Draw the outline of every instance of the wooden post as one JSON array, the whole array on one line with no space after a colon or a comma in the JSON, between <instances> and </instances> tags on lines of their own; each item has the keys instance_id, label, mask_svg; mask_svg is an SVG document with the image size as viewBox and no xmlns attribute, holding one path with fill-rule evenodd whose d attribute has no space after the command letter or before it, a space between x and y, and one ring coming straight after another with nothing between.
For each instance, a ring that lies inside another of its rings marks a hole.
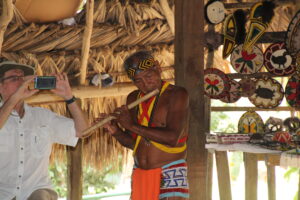
<instances>
[{"instance_id":1,"label":"wooden post","mask_svg":"<svg viewBox=\"0 0 300 200\"><path fill-rule=\"evenodd\" d=\"M218 178L218 182L219 190L220 200L232 200L231 189L230 175L229 168L228 159L227 155L227 151L217 151L215 152L216 160L217 172Z\"/></svg>"},{"instance_id":2,"label":"wooden post","mask_svg":"<svg viewBox=\"0 0 300 200\"><path fill-rule=\"evenodd\" d=\"M81 139L79 139L76 147L67 147L67 155L68 169L68 192L67 199L70 200L81 200L83 195L82 186L83 177L82 176L82 146L83 144Z\"/></svg>"},{"instance_id":3,"label":"wooden post","mask_svg":"<svg viewBox=\"0 0 300 200\"><path fill-rule=\"evenodd\" d=\"M83 144L80 138L77 145L76 148L68 147L67 151L68 163L68 200L81 200L83 195L82 188L82 181L83 177L82 172L82 146ZM81 85L85 85L86 77L87 66L89 55L90 45L90 41L92 33L93 27L93 18L94 4L94 0L88 0L86 3L86 26L84 31L82 47L81 62L81 70L80 68L81 73L78 81ZM81 106L81 101L80 104Z\"/></svg>"},{"instance_id":4,"label":"wooden post","mask_svg":"<svg viewBox=\"0 0 300 200\"><path fill-rule=\"evenodd\" d=\"M213 177L213 153L208 152L207 159L207 196L206 200L212 200L212 193Z\"/></svg>"},{"instance_id":5,"label":"wooden post","mask_svg":"<svg viewBox=\"0 0 300 200\"><path fill-rule=\"evenodd\" d=\"M175 83L186 88L189 93L190 101L190 126L188 144L188 154L187 158L188 166L188 174L190 189L190 200L205 200L207 197L207 151L205 148L205 132L207 132L209 127L209 117L210 113L206 98L204 96L203 84L204 58L204 17L203 13L204 5L203 0L175 0Z\"/></svg>"},{"instance_id":6,"label":"wooden post","mask_svg":"<svg viewBox=\"0 0 300 200\"><path fill-rule=\"evenodd\" d=\"M257 158L255 154L249 153L244 153L244 157L245 173L245 200L257 200L257 183L258 175Z\"/></svg>"},{"instance_id":7,"label":"wooden post","mask_svg":"<svg viewBox=\"0 0 300 200\"><path fill-rule=\"evenodd\" d=\"M85 85L87 70L88 61L90 48L90 42L93 29L93 18L94 4L94 0L88 0L86 3L86 24L83 36L82 47L81 57L80 82L81 85Z\"/></svg>"},{"instance_id":8,"label":"wooden post","mask_svg":"<svg viewBox=\"0 0 300 200\"><path fill-rule=\"evenodd\" d=\"M4 34L6 30L8 25L12 19L13 17L13 5L12 0L2 0L2 13L0 17L0 57L1 55L1 51L4 38Z\"/></svg>"},{"instance_id":9,"label":"wooden post","mask_svg":"<svg viewBox=\"0 0 300 200\"><path fill-rule=\"evenodd\" d=\"M300 200L300 170L299 168L298 175L299 175L298 182L298 194L297 197L298 195L298 200Z\"/></svg>"},{"instance_id":10,"label":"wooden post","mask_svg":"<svg viewBox=\"0 0 300 200\"><path fill-rule=\"evenodd\" d=\"M268 191L268 200L276 200L276 179L275 166L273 165L271 165L266 162L267 172Z\"/></svg>"}]
</instances>

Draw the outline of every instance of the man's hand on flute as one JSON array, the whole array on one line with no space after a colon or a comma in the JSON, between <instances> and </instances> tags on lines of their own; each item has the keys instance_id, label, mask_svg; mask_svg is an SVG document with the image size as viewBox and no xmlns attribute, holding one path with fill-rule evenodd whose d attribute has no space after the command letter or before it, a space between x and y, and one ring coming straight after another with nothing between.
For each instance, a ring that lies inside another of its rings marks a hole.
<instances>
[{"instance_id":1,"label":"man's hand on flute","mask_svg":"<svg viewBox=\"0 0 300 200\"><path fill-rule=\"evenodd\" d=\"M116 120L113 120L109 121L103 125L104 130L106 130L110 133L109 134L113 135L117 133L119 130L120 132L120 129L117 124ZM109 117L110 116L112 115L109 114L101 113L100 116L100 118L96 118L98 119L94 122L97 123L98 123L98 122L103 120Z\"/></svg>"},{"instance_id":2,"label":"man's hand on flute","mask_svg":"<svg viewBox=\"0 0 300 200\"><path fill-rule=\"evenodd\" d=\"M130 114L130 112L127 106L125 105L124 105L120 107L115 109L114 113L112 114L115 118L116 116L116 120L123 128L127 129L130 129L134 123Z\"/></svg>"}]
</instances>

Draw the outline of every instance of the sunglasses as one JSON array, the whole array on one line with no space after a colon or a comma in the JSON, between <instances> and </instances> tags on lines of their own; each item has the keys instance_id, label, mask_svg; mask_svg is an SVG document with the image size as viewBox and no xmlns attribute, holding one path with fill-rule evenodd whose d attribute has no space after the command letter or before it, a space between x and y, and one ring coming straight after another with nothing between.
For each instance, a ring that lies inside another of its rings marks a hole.
<instances>
[{"instance_id":1,"label":"sunglasses","mask_svg":"<svg viewBox=\"0 0 300 200\"><path fill-rule=\"evenodd\" d=\"M15 82L20 80L24 80L24 76L7 76L9 77L5 77L1 79L0 78L0 82L3 83L4 81Z\"/></svg>"}]
</instances>

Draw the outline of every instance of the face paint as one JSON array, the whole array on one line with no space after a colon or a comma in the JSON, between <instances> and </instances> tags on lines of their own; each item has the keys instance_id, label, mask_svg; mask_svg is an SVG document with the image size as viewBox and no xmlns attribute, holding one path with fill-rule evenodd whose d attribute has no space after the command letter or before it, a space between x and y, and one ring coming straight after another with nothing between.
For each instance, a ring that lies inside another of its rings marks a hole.
<instances>
[{"instance_id":1,"label":"face paint","mask_svg":"<svg viewBox=\"0 0 300 200\"><path fill-rule=\"evenodd\" d=\"M225 9L224 4L220 1L215 1L207 5L206 10L206 14L209 22L213 24L217 24L222 22L224 20L225 16Z\"/></svg>"}]
</instances>

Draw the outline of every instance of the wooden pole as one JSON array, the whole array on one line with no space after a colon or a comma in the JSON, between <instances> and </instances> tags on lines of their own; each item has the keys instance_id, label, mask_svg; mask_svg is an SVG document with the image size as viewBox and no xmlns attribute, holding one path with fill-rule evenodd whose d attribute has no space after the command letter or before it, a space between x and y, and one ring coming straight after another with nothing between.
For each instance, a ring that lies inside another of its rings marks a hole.
<instances>
[{"instance_id":1,"label":"wooden pole","mask_svg":"<svg viewBox=\"0 0 300 200\"><path fill-rule=\"evenodd\" d=\"M186 88L189 94L190 100L190 113L188 149L188 153L187 160L189 169L188 174L190 190L190 200L203 200L207 198L207 151L205 148L205 132L208 131L209 114L208 110L207 102L204 96L203 84L204 56L204 16L203 14L204 4L203 0L175 0L175 83Z\"/></svg>"},{"instance_id":2,"label":"wooden pole","mask_svg":"<svg viewBox=\"0 0 300 200\"><path fill-rule=\"evenodd\" d=\"M82 165L82 148L83 142L82 144L82 139L79 139L77 144L76 147L73 147L67 146L67 169L68 179L67 183L68 189L67 199L70 200L81 200L82 198L83 193L82 188L83 181L82 170L83 166Z\"/></svg>"},{"instance_id":3,"label":"wooden pole","mask_svg":"<svg viewBox=\"0 0 300 200\"><path fill-rule=\"evenodd\" d=\"M12 0L2 0L2 13L0 17L0 57L1 55L1 51L4 38L4 34L6 30L8 25L12 19L13 17L13 5Z\"/></svg>"},{"instance_id":4,"label":"wooden pole","mask_svg":"<svg viewBox=\"0 0 300 200\"><path fill-rule=\"evenodd\" d=\"M218 178L218 182L219 190L220 200L230 200L232 199L231 190L230 176L228 160L227 151L217 151L215 152L216 160L217 174Z\"/></svg>"},{"instance_id":5,"label":"wooden pole","mask_svg":"<svg viewBox=\"0 0 300 200\"><path fill-rule=\"evenodd\" d=\"M67 147L68 169L68 200L82 200L82 196L83 194L82 190L83 180L82 167L83 169L82 162L82 145L83 147L82 139L79 139L77 146L75 148L71 147ZM86 24L84 32L82 48L81 67L81 73L78 81L79 81L80 85L85 85L86 77L87 66L89 55L90 45L90 41L93 28L93 18L94 4L94 0L87 0L86 5ZM80 103L81 105L81 100Z\"/></svg>"},{"instance_id":6,"label":"wooden pole","mask_svg":"<svg viewBox=\"0 0 300 200\"><path fill-rule=\"evenodd\" d=\"M82 46L81 59L80 79L80 83L81 85L85 85L87 70L88 61L89 55L92 31L93 31L93 18L94 4L94 0L88 0L86 3L86 24L83 36Z\"/></svg>"},{"instance_id":7,"label":"wooden pole","mask_svg":"<svg viewBox=\"0 0 300 200\"><path fill-rule=\"evenodd\" d=\"M72 92L75 97L80 99L89 98L113 97L121 96L123 95L127 95L131 92L137 88L131 83L129 84L116 84L110 87L105 88L101 88L94 86L82 86L72 87ZM59 97L48 91L42 91L37 94L27 99L26 100L27 103L33 104L63 101L63 99Z\"/></svg>"},{"instance_id":8,"label":"wooden pole","mask_svg":"<svg viewBox=\"0 0 300 200\"><path fill-rule=\"evenodd\" d=\"M251 153L244 153L244 157L245 173L245 200L257 200L257 193L258 175L257 156Z\"/></svg>"},{"instance_id":9,"label":"wooden pole","mask_svg":"<svg viewBox=\"0 0 300 200\"><path fill-rule=\"evenodd\" d=\"M207 196L206 200L212 200L212 194L213 178L213 165L214 161L213 160L213 153L208 152L207 159Z\"/></svg>"},{"instance_id":10,"label":"wooden pole","mask_svg":"<svg viewBox=\"0 0 300 200\"><path fill-rule=\"evenodd\" d=\"M267 169L267 175L268 191L268 200L276 200L276 179L275 166L270 164L268 161L268 157L265 158L265 162Z\"/></svg>"}]
</instances>

